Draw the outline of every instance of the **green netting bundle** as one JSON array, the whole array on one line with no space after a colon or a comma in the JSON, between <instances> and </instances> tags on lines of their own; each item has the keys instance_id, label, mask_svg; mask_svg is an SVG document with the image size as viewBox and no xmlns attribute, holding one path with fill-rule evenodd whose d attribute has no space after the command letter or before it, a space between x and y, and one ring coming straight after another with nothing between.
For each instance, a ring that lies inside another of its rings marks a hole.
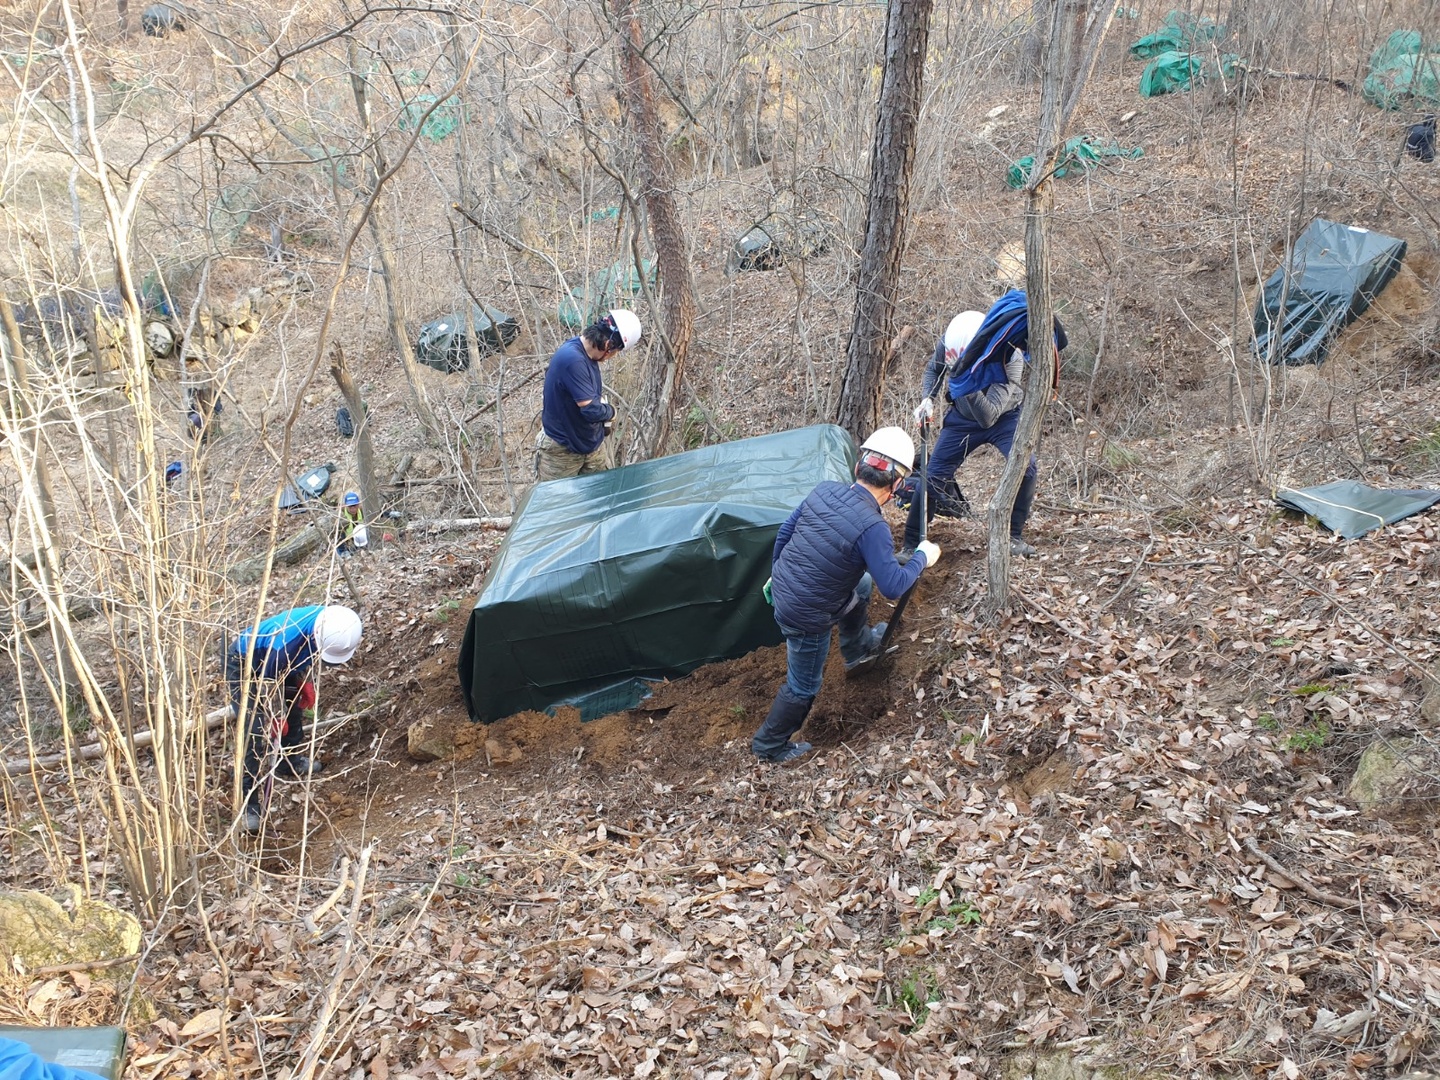
<instances>
[{"instance_id":1,"label":"green netting bundle","mask_svg":"<svg viewBox=\"0 0 1440 1080\"><path fill-rule=\"evenodd\" d=\"M1165 18L1161 29L1134 42L1130 47L1131 55L1138 58L1152 58L1169 51L1189 52L1206 43L1223 35L1225 28L1208 17L1198 17L1173 9Z\"/></svg>"},{"instance_id":2,"label":"green netting bundle","mask_svg":"<svg viewBox=\"0 0 1440 1080\"><path fill-rule=\"evenodd\" d=\"M433 94L419 94L407 102L399 117L398 124L401 131L412 131L419 124L422 136L434 143L441 141L457 130L461 119L461 105L459 99L453 95L440 104L426 117L426 113L437 100Z\"/></svg>"},{"instance_id":3,"label":"green netting bundle","mask_svg":"<svg viewBox=\"0 0 1440 1080\"><path fill-rule=\"evenodd\" d=\"M1375 49L1370 59L1370 70L1363 83L1363 94L1368 101L1382 109L1422 108L1433 109L1440 105L1440 43L1432 42L1427 45L1418 31L1397 30L1391 33L1385 43Z\"/></svg>"},{"instance_id":4,"label":"green netting bundle","mask_svg":"<svg viewBox=\"0 0 1440 1080\"><path fill-rule=\"evenodd\" d=\"M1081 136L1068 139L1059 156L1054 174L1055 178L1062 178L1072 172L1089 170L1101 165L1106 158L1117 157L1132 159L1143 156L1143 148L1122 149L1116 142L1107 145L1091 143L1087 137ZM1034 156L1026 156L1013 163L1007 174L1007 185L1016 189L1025 187L1035 166Z\"/></svg>"},{"instance_id":5,"label":"green netting bundle","mask_svg":"<svg viewBox=\"0 0 1440 1080\"><path fill-rule=\"evenodd\" d=\"M1174 92L1183 92L1191 88L1192 84L1222 74L1226 77L1231 77L1240 58L1233 54L1222 54L1218 60L1195 53L1183 51L1167 51L1155 56L1142 72L1139 89L1143 97L1151 97Z\"/></svg>"}]
</instances>

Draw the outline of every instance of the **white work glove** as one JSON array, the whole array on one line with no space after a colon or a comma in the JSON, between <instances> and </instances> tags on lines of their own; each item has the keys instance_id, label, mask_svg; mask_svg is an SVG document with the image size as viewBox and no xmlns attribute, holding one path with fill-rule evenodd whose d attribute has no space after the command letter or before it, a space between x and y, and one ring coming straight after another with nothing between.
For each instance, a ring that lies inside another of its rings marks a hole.
<instances>
[{"instance_id":1,"label":"white work glove","mask_svg":"<svg viewBox=\"0 0 1440 1080\"><path fill-rule=\"evenodd\" d=\"M925 540L916 545L916 553L924 555L926 562L926 569L935 566L941 556L941 550L938 545L928 540Z\"/></svg>"},{"instance_id":2,"label":"white work glove","mask_svg":"<svg viewBox=\"0 0 1440 1080\"><path fill-rule=\"evenodd\" d=\"M931 419L934 414L934 404L932 398L926 396L914 412L914 415L917 425L922 425Z\"/></svg>"}]
</instances>

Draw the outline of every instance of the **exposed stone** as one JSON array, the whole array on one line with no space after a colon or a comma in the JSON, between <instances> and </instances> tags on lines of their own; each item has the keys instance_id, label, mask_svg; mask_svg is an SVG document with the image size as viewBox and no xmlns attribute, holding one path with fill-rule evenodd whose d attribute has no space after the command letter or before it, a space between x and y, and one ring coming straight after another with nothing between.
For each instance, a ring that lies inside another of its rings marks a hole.
<instances>
[{"instance_id":1,"label":"exposed stone","mask_svg":"<svg viewBox=\"0 0 1440 1080\"><path fill-rule=\"evenodd\" d=\"M455 747L451 732L447 729L443 729L432 719L423 719L410 724L407 735L407 752L413 759L421 761L436 761L450 758L454 755Z\"/></svg>"},{"instance_id":2,"label":"exposed stone","mask_svg":"<svg viewBox=\"0 0 1440 1080\"><path fill-rule=\"evenodd\" d=\"M1379 807L1416 797L1419 788L1432 786L1428 778L1434 771L1436 763L1426 741L1410 738L1388 738L1374 743L1363 752L1346 794L1361 809L1368 812Z\"/></svg>"},{"instance_id":3,"label":"exposed stone","mask_svg":"<svg viewBox=\"0 0 1440 1080\"><path fill-rule=\"evenodd\" d=\"M133 955L139 951L142 930L135 917L102 901L84 898L77 886L70 886L54 895L30 891L0 892L0 952L7 963L19 962L27 972L46 966L89 963ZM126 967L116 967L114 973L128 975Z\"/></svg>"},{"instance_id":4,"label":"exposed stone","mask_svg":"<svg viewBox=\"0 0 1440 1080\"><path fill-rule=\"evenodd\" d=\"M498 765L506 765L513 764L521 760L524 752L517 746L506 746L496 739L490 738L485 740L484 749L491 764Z\"/></svg>"},{"instance_id":5,"label":"exposed stone","mask_svg":"<svg viewBox=\"0 0 1440 1080\"><path fill-rule=\"evenodd\" d=\"M1431 724L1440 725L1440 665L1438 665L1423 679L1424 693L1420 707L1420 712L1423 719Z\"/></svg>"}]
</instances>

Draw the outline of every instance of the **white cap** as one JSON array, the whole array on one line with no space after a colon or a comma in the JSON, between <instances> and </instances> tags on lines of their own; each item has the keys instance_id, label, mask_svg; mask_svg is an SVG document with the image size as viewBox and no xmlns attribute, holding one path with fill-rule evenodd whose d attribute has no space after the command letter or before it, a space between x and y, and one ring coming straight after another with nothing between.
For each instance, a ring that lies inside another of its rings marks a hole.
<instances>
[{"instance_id":1,"label":"white cap","mask_svg":"<svg viewBox=\"0 0 1440 1080\"><path fill-rule=\"evenodd\" d=\"M974 310L962 312L954 317L945 330L943 339L946 352L961 353L968 345L985 318L983 313Z\"/></svg>"},{"instance_id":2,"label":"white cap","mask_svg":"<svg viewBox=\"0 0 1440 1080\"><path fill-rule=\"evenodd\" d=\"M321 660L330 664L346 663L354 654L362 637L362 625L358 614L347 606L325 606L317 616L313 631L316 644Z\"/></svg>"}]
</instances>

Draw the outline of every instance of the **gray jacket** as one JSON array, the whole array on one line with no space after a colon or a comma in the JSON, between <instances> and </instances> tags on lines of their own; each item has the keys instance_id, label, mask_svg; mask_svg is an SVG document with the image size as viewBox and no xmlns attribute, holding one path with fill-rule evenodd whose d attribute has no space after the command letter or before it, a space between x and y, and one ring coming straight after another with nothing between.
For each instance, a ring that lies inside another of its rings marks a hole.
<instances>
[{"instance_id":1,"label":"gray jacket","mask_svg":"<svg viewBox=\"0 0 1440 1080\"><path fill-rule=\"evenodd\" d=\"M1024 357L1019 350L1013 350L1006 364L1007 381L967 395L951 405L961 417L983 428L990 428L1004 415L1023 403ZM921 396L933 399L937 390L944 393L943 383L946 367L944 342L942 338L925 369Z\"/></svg>"}]
</instances>

